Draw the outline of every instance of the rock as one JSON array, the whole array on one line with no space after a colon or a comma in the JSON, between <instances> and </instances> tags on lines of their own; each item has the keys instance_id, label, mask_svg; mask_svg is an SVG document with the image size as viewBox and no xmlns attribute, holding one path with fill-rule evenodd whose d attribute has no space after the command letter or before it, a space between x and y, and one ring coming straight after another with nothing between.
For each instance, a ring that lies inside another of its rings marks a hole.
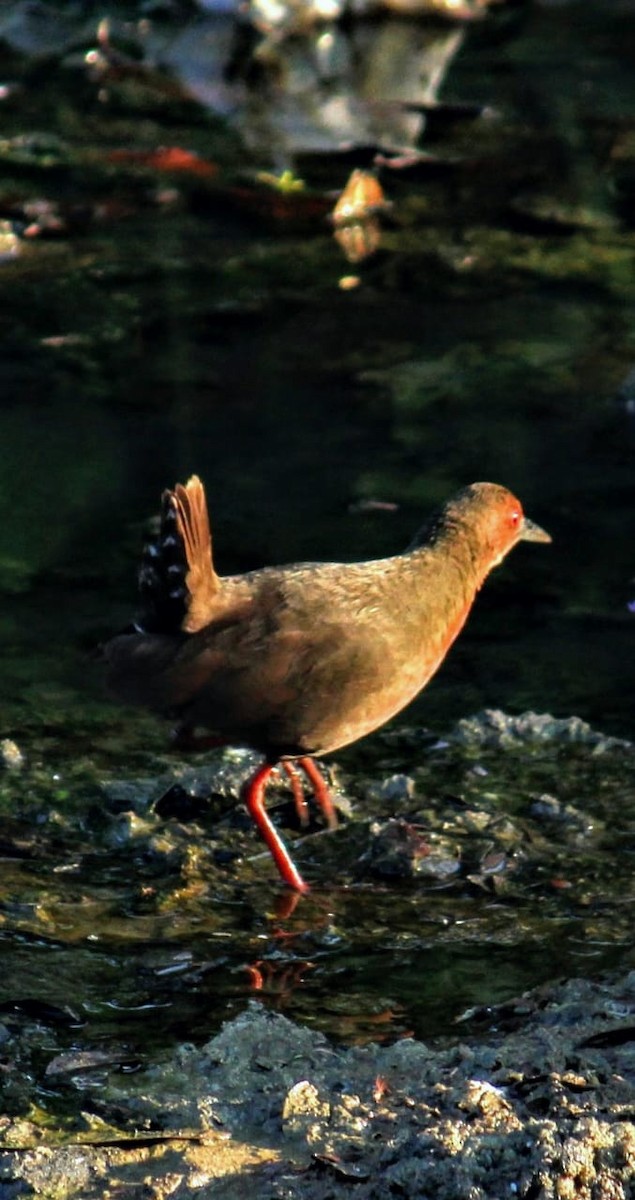
<instances>
[{"instance_id":1,"label":"rock","mask_svg":"<svg viewBox=\"0 0 635 1200\"><path fill-rule=\"evenodd\" d=\"M0 740L0 762L7 770L19 770L24 766L25 760L22 752L16 742L8 738Z\"/></svg>"},{"instance_id":2,"label":"rock","mask_svg":"<svg viewBox=\"0 0 635 1200\"><path fill-rule=\"evenodd\" d=\"M559 742L567 744L581 744L593 747L595 754L618 748L631 748L633 744L625 740L607 736L593 730L590 725L578 717L556 718L547 713L541 714L527 712L518 716L511 716L499 710L487 709L471 717L460 720L448 738L458 745L497 748L510 748L538 742Z\"/></svg>"}]
</instances>

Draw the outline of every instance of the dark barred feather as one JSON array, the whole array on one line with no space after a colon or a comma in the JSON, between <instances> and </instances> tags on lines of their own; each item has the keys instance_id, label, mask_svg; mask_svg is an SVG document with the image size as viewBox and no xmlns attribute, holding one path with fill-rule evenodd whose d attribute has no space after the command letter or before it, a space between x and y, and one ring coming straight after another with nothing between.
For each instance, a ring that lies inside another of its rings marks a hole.
<instances>
[{"instance_id":1,"label":"dark barred feather","mask_svg":"<svg viewBox=\"0 0 635 1200\"><path fill-rule=\"evenodd\" d=\"M185 544L179 532L175 501L172 491L164 491L158 533L147 542L143 552L138 578L142 607L138 624L144 631L153 632L174 633L180 630L187 614L189 597L186 582L188 564Z\"/></svg>"},{"instance_id":2,"label":"dark barred feather","mask_svg":"<svg viewBox=\"0 0 635 1200\"><path fill-rule=\"evenodd\" d=\"M166 490L163 494L158 534L146 543L139 574L139 587L143 607L139 625L142 630L157 633L195 633L212 619L221 583L213 568L211 538L204 488L198 476L192 476L185 486L177 484L174 490Z\"/></svg>"}]
</instances>

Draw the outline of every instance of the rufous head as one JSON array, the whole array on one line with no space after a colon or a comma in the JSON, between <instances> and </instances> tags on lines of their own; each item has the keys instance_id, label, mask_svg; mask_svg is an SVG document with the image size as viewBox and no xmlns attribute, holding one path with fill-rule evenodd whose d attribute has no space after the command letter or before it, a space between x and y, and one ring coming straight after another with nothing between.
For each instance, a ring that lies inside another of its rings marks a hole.
<instances>
[{"instance_id":1,"label":"rufous head","mask_svg":"<svg viewBox=\"0 0 635 1200\"><path fill-rule=\"evenodd\" d=\"M446 506L444 512L448 524L464 527L479 548L479 556L488 571L497 565L520 540L549 543L553 540L548 533L524 514L521 503L509 490L498 484L481 482L470 485L454 496Z\"/></svg>"}]
</instances>

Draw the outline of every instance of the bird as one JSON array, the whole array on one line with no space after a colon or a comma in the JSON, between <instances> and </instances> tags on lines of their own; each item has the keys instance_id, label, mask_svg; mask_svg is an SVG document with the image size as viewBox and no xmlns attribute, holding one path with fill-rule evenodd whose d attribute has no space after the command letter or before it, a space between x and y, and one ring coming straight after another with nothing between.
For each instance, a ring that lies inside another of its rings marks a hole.
<instances>
[{"instance_id":1,"label":"bird","mask_svg":"<svg viewBox=\"0 0 635 1200\"><path fill-rule=\"evenodd\" d=\"M134 624L105 643L106 686L114 698L176 719L176 744L182 748L219 744L240 745L258 752L264 758L243 787L244 801L285 883L300 894L310 891L265 808L266 788L277 766L288 773L301 817L305 810L297 770L307 778L330 827L337 823L330 792L314 760L354 743L385 724L417 696L437 670L464 625L478 591L488 575L520 541L550 543L551 535L524 515L520 501L502 485L479 481L462 488L425 522L405 551L380 559L356 562L311 562L265 567L241 574L219 576L215 570L206 494L199 476L163 492L158 533L146 546L139 573L141 612Z\"/></svg>"}]
</instances>

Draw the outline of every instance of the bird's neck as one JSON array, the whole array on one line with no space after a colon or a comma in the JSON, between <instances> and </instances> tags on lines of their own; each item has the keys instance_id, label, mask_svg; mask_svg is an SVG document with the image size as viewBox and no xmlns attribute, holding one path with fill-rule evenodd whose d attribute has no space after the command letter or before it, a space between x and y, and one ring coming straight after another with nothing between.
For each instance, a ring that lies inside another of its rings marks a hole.
<instances>
[{"instance_id":1,"label":"bird's neck","mask_svg":"<svg viewBox=\"0 0 635 1200\"><path fill-rule=\"evenodd\" d=\"M483 558L474 539L447 529L423 545L412 549L407 556L410 564L409 583L412 594L410 607L423 643L432 656L440 661L463 627L478 591L488 573L489 565Z\"/></svg>"},{"instance_id":2,"label":"bird's neck","mask_svg":"<svg viewBox=\"0 0 635 1200\"><path fill-rule=\"evenodd\" d=\"M462 596L470 603L497 561L489 546L484 546L482 537L466 523L446 520L423 528L408 549L409 556L416 565L416 572L425 575L433 569L438 575L441 582L446 582L457 600Z\"/></svg>"}]
</instances>

